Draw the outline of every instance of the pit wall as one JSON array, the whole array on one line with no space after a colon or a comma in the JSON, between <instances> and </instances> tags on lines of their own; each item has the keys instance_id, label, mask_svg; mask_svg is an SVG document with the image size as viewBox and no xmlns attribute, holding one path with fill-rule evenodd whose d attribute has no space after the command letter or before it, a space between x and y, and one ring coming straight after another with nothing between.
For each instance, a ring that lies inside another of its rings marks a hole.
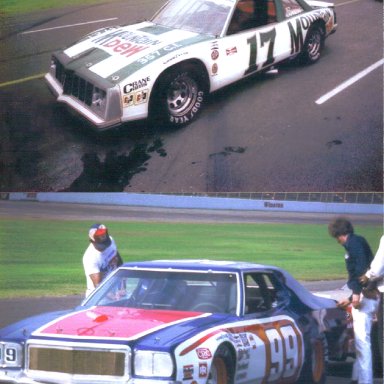
<instances>
[{"instance_id":1,"label":"pit wall","mask_svg":"<svg viewBox=\"0 0 384 384\"><path fill-rule=\"evenodd\" d=\"M18 192L2 194L1 198L16 201L25 201L54 202L88 204L119 205L170 208L197 209L237 210L252 211L272 211L326 213L351 214L366 214L383 215L383 205L379 204L342 203L290 201L264 200L258 200L234 198L194 196L166 195L131 193L92 193L52 192L34 192L30 193Z\"/></svg>"}]
</instances>

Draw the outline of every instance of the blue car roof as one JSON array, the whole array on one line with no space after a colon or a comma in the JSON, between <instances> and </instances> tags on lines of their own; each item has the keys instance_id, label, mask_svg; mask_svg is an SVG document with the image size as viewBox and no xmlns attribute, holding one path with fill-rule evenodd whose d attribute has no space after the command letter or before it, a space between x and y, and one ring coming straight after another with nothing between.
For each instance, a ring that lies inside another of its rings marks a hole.
<instances>
[{"instance_id":1,"label":"blue car roof","mask_svg":"<svg viewBox=\"0 0 384 384\"><path fill-rule=\"evenodd\" d=\"M334 300L317 296L311 293L286 271L278 267L269 265L238 261L225 261L194 259L187 259L183 260L158 260L126 263L121 267L136 268L148 268L156 269L206 271L221 272L238 273L254 271L279 271L283 277L285 286L297 295L300 300L310 308L316 310L324 308L333 308L337 306Z\"/></svg>"},{"instance_id":2,"label":"blue car roof","mask_svg":"<svg viewBox=\"0 0 384 384\"><path fill-rule=\"evenodd\" d=\"M280 270L279 268L271 266L240 261L232 261L197 259L177 259L175 260L157 260L134 262L125 263L122 267L130 267L164 269L193 270L206 271L210 270L215 271L237 273L252 270L264 270L269 269Z\"/></svg>"}]
</instances>

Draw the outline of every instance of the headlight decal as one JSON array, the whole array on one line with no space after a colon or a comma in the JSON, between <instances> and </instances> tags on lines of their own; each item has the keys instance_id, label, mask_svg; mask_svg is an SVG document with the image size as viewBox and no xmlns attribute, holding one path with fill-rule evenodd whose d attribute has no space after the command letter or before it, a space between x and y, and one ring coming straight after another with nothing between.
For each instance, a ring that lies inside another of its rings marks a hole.
<instances>
[{"instance_id":1,"label":"headlight decal","mask_svg":"<svg viewBox=\"0 0 384 384\"><path fill-rule=\"evenodd\" d=\"M155 377L171 377L174 370L174 366L172 357L169 353L165 352L147 351L136 351L134 359L134 367L136 376Z\"/></svg>"}]
</instances>

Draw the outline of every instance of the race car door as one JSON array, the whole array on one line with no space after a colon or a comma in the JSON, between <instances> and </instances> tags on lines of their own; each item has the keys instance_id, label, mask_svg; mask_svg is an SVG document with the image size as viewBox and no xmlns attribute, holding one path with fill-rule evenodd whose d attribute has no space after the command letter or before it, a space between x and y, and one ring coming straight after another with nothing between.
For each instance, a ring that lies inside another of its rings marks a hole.
<instances>
[{"instance_id":1,"label":"race car door","mask_svg":"<svg viewBox=\"0 0 384 384\"><path fill-rule=\"evenodd\" d=\"M281 382L294 382L298 377L303 361L303 340L301 332L295 322L290 316L282 315L282 311L276 315L276 308L280 306L281 300L285 300L284 295L280 294L279 289L274 282L272 274L258 272L245 274L244 278L245 296L244 309L246 318L250 320L250 324L247 328L247 354L240 355L237 376L238 382L243 379L252 380L252 383Z\"/></svg>"},{"instance_id":2,"label":"race car door","mask_svg":"<svg viewBox=\"0 0 384 384\"><path fill-rule=\"evenodd\" d=\"M292 49L296 25L295 16L305 11L293 0L282 0L293 2L298 6L294 8L290 3L290 18L286 20L285 7L276 7L275 0L240 0L237 4L225 36L218 42L220 50L220 57L215 68L217 70L216 79L212 77L212 82L218 84L217 88L228 84L254 73L268 68L289 57L293 54Z\"/></svg>"}]
</instances>

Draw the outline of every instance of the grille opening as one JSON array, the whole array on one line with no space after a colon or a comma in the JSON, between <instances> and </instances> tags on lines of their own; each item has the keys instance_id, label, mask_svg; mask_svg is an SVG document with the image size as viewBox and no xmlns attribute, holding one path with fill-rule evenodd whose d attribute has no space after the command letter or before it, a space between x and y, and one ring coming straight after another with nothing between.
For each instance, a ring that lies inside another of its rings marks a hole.
<instances>
[{"instance_id":1,"label":"grille opening","mask_svg":"<svg viewBox=\"0 0 384 384\"><path fill-rule=\"evenodd\" d=\"M29 350L29 369L39 371L63 373L69 374L86 375L117 376L121 377L125 375L125 358L126 354L124 352L108 351L72 350L64 350L52 348L41 348L31 347Z\"/></svg>"},{"instance_id":2,"label":"grille opening","mask_svg":"<svg viewBox=\"0 0 384 384\"><path fill-rule=\"evenodd\" d=\"M93 84L78 76L72 71L66 70L62 64L57 60L55 61L56 71L55 76L58 81L63 85L63 90L64 94L71 95L84 103L90 107L92 103L92 98L94 91L94 86Z\"/></svg>"}]
</instances>

